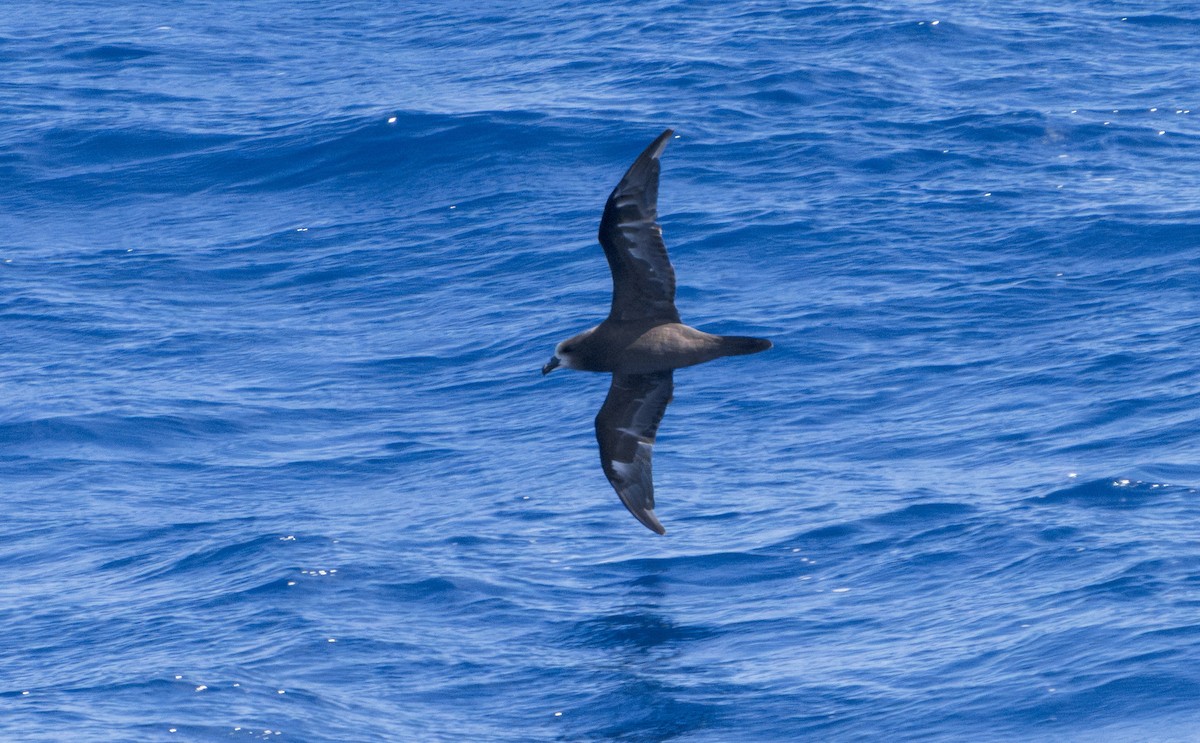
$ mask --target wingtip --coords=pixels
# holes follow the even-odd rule
[[[647,152],[651,157],[656,159],[660,157],[674,132],[673,128],[667,128],[655,139],[647,149]]]
[[[660,535],[665,535],[666,531],[655,515],[653,509],[646,509],[634,514],[643,525]]]

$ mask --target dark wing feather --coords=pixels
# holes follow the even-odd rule
[[[652,449],[660,422],[672,398],[673,388],[672,370],[650,374],[638,375],[614,374],[608,395],[595,420],[596,431],[603,471],[626,507],[641,523],[660,534],[666,531],[655,516],[651,462]]]
[[[600,225],[599,240],[604,249],[613,277],[613,295],[610,318],[615,321],[629,321],[649,319],[665,322],[680,322],[675,305],[675,277],[657,220],[657,202],[660,168],[659,158],[674,131],[668,128],[638,157],[608,198]]]

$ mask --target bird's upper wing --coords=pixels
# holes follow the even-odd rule
[[[595,420],[596,432],[603,470],[625,506],[644,525],[662,535],[665,531],[653,512],[654,504],[651,462],[652,449],[658,427],[673,394],[673,372],[669,370],[650,374],[634,375],[614,374],[608,395]]]
[[[605,252],[613,277],[613,294],[610,318],[616,321],[625,321],[649,319],[665,322],[680,322],[675,305],[675,277],[657,220],[657,202],[660,168],[659,158],[674,131],[668,128],[648,146],[635,161],[608,198],[599,228],[599,240]]]

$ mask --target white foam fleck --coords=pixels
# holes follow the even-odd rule
[[[396,123],[397,119],[397,117],[393,116],[394,117],[390,117],[387,121],[388,124],[392,124]]]
[[[833,594],[834,593],[842,593],[849,592],[850,588],[846,588],[842,587],[844,588],[838,588],[832,589]]]
[[[200,692],[205,690],[208,688],[207,686],[202,684],[202,685],[197,686],[195,689],[196,692]]]

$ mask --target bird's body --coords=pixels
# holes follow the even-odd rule
[[[683,324],[675,307],[675,276],[662,239],[656,211],[660,156],[673,130],[664,131],[636,160],[609,197],[601,221],[599,237],[612,272],[614,289],[610,314],[602,323],[558,344],[553,357],[542,369],[543,375],[560,366],[576,370],[613,373],[612,386],[595,422],[603,470],[624,504],[642,524],[661,534],[665,532],[654,513],[651,453],[659,424],[673,395],[673,370],[728,356],[757,353],[772,347],[769,340],[749,337],[712,335]]]
[[[567,355],[569,362],[560,362],[564,367],[582,371],[605,372],[627,374],[647,374],[691,366],[726,356],[752,353],[767,349],[770,343],[761,339],[713,335],[680,323],[664,323],[647,320],[632,322],[607,321],[564,343],[572,349]]]

